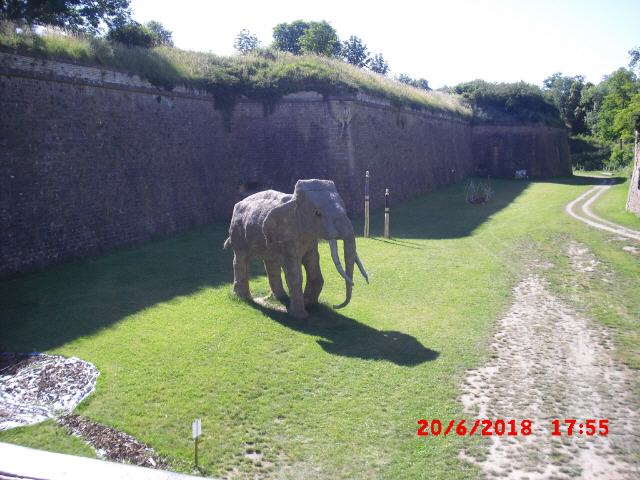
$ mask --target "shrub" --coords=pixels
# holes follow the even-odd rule
[[[543,123],[556,126],[564,126],[557,108],[544,94],[540,88],[534,85],[523,82],[511,83],[492,83],[481,80],[475,80],[471,82],[466,82],[453,87],[453,91],[463,96],[474,110],[479,120],[494,121],[512,121],[536,123]]]
[[[466,194],[466,202],[473,204],[480,204],[485,203],[491,199],[494,193],[493,188],[492,190],[490,179],[475,179],[471,178],[467,183],[465,190]]]
[[[611,147],[600,142],[594,136],[577,135],[570,138],[569,142],[570,146],[572,166],[577,170],[599,170],[603,169],[611,154]]]
[[[631,165],[633,158],[633,144],[614,144],[609,159],[605,163],[605,169],[609,171],[615,171],[622,170]]]
[[[115,41],[127,46],[132,47],[153,48],[157,43],[157,39],[152,30],[147,27],[136,22],[132,22],[114,28],[107,33],[107,38],[111,41]]]

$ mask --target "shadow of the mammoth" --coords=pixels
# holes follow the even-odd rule
[[[298,319],[291,317],[286,313],[263,303],[251,302],[252,307],[286,327],[304,334],[323,337],[317,341],[324,351],[330,354],[369,360],[381,360],[388,361],[400,366],[415,366],[436,359],[439,353],[424,346],[413,336],[396,331],[388,331],[378,330],[343,315],[332,309],[320,304],[306,308],[310,314],[307,319]]]

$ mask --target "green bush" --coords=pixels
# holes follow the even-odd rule
[[[633,144],[614,144],[609,159],[605,164],[605,168],[610,171],[616,171],[625,169],[633,162]]]
[[[476,80],[469,82],[462,83],[452,88],[453,92],[462,95],[473,109],[478,121],[517,122],[542,123],[560,127],[564,125],[557,107],[547,98],[539,87],[524,82],[512,83],[493,83],[482,80]]]
[[[572,165],[576,170],[603,170],[611,154],[611,147],[598,141],[595,137],[584,135],[577,135],[570,138],[569,142],[570,146]]]
[[[157,39],[153,32],[145,26],[135,22],[133,22],[111,29],[107,35],[107,39],[121,43],[129,47],[134,47],[151,48],[157,45]]]

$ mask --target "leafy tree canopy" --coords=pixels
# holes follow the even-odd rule
[[[546,97],[541,89],[537,86],[523,82],[513,83],[492,83],[481,80],[476,80],[469,82],[462,83],[452,88],[454,92],[460,94],[466,99],[475,111],[478,119],[501,120],[508,121],[512,120],[534,122],[540,122],[549,124],[562,125],[562,121],[558,110],[551,100]]]
[[[109,28],[127,23],[130,19],[130,0],[0,0],[0,17],[6,19],[25,23],[29,25],[44,24],[52,25],[77,31],[93,34],[99,33],[105,26]]]
[[[295,54],[302,54],[299,42],[300,38],[310,26],[309,22],[306,22],[302,20],[297,20],[290,23],[281,23],[275,26],[273,30],[273,36],[274,40],[273,47],[278,50],[285,51]]]
[[[355,66],[362,68],[368,65],[370,60],[369,55],[368,48],[360,38],[356,36],[350,36],[348,40],[344,41],[342,47],[342,56],[347,62]]]
[[[389,66],[381,53],[376,53],[370,60],[369,65],[369,69],[374,72],[382,75],[386,75],[389,71]]]
[[[145,25],[150,32],[155,36],[155,42],[157,46],[163,45],[168,46],[173,46],[172,32],[165,28],[163,24],[160,22],[152,20],[146,23]]]
[[[172,33],[168,30],[159,22],[155,21],[151,21],[144,25],[132,21],[113,27],[108,33],[106,38],[111,41],[115,41],[131,47],[151,48],[164,45],[173,46]]]
[[[559,110],[563,120],[571,129],[574,134],[586,133],[587,129],[586,122],[586,116],[587,110],[582,102],[582,93],[585,86],[584,76],[565,76],[558,72],[543,80],[544,89]]]
[[[234,48],[242,54],[246,54],[256,49],[260,46],[260,42],[257,37],[249,31],[244,28],[236,37],[234,43]]]
[[[427,80],[423,78],[418,79],[414,79],[410,76],[406,74],[401,74],[395,79],[398,81],[405,84],[427,91],[431,90]]]
[[[310,22],[309,26],[299,39],[300,49],[302,53],[323,55],[326,56],[339,56],[341,49],[340,42],[336,31],[328,22],[324,21],[318,22]]]
[[[632,139],[635,125],[635,116],[640,114],[640,101],[639,97],[640,89],[640,83],[634,73],[630,70],[622,68],[603,79],[601,88],[606,92],[602,100],[594,127],[594,133],[603,140],[614,141],[621,139],[628,141]]]
[[[629,50],[629,52],[628,52],[630,56],[629,68],[634,69],[640,69],[640,46]]]

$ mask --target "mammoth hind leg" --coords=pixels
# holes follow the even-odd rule
[[[247,255],[241,252],[234,252],[233,266],[234,274],[234,284],[233,289],[236,295],[247,300],[251,300],[251,296],[249,288],[248,265],[248,259]]]
[[[273,296],[280,301],[286,301],[288,297],[284,289],[282,280],[281,271],[281,266],[279,262],[272,260],[264,260],[264,264],[265,268],[268,278],[269,283]]]
[[[324,284],[324,280],[320,268],[320,257],[316,244],[316,246],[306,253],[302,260],[306,273],[306,283],[304,291],[304,299],[305,305],[309,305],[317,303]]]

